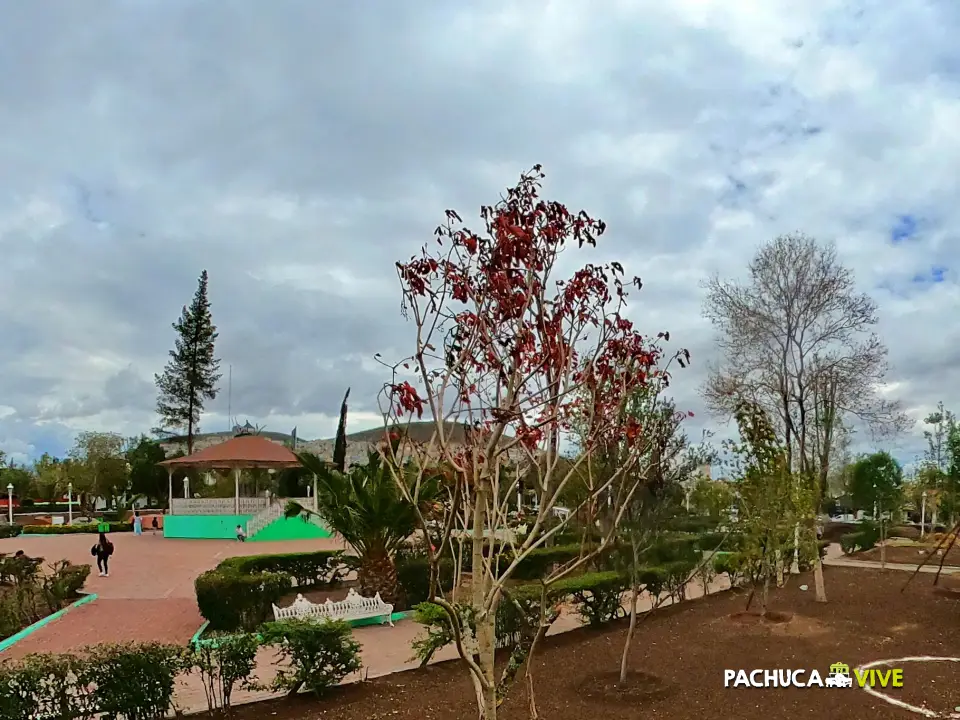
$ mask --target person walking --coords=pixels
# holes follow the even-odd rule
[[[134,509],[133,526],[134,534],[138,536],[142,536],[142,519],[139,515],[139,511]]]
[[[109,559],[112,555],[114,551],[114,547],[111,541],[107,539],[105,533],[101,532],[99,535],[98,543],[91,548],[91,555],[96,557],[100,577],[109,577]]]

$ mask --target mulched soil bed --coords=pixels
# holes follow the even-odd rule
[[[886,549],[886,562],[917,565],[923,562],[933,551],[935,546],[929,547],[905,546],[898,547],[889,545]],[[849,557],[854,559],[880,562],[880,555],[881,549],[877,547],[867,551],[855,553]],[[943,566],[960,566],[960,541],[958,541],[946,556]],[[934,554],[927,564],[936,567],[945,556]]]
[[[626,624],[619,623],[602,631],[580,630],[548,639],[534,664],[539,717],[554,720],[665,718],[687,720],[736,717],[740,720],[805,717],[827,720],[891,719],[915,717],[857,689],[795,688],[745,689],[723,688],[723,669],[818,669],[825,677],[831,664],[842,661],[852,667],[869,661],[917,655],[949,656],[960,653],[959,600],[933,592],[931,577],[920,576],[901,593],[906,577],[903,572],[831,567],[824,569],[829,604],[814,602],[812,576],[795,577],[786,589],[772,593],[769,619],[745,611],[746,594],[741,591],[723,593],[658,611],[638,626],[631,657],[632,676],[625,687],[619,687],[617,673]],[[476,717],[473,690],[461,663],[451,662],[339,688],[323,701],[305,698],[264,702],[235,709],[237,720],[459,720]],[[937,711],[951,711],[960,704],[960,662],[904,666],[904,688],[890,693]],[[515,688],[499,713],[504,720],[528,719],[528,696],[522,683]],[[800,584],[809,584],[809,591],[799,591]]]

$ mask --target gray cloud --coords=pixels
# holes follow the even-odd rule
[[[712,272],[739,275],[759,242],[797,228],[839,244],[841,255],[880,304],[883,334],[891,349],[891,388],[920,417],[941,398],[960,409],[952,325],[960,252],[949,231],[957,222],[960,101],[955,100],[959,62],[953,41],[960,12],[939,2],[865,6],[858,11],[828,1],[748,3],[623,1],[592,9],[575,2],[353,3],[102,0],[97,13],[63,2],[54,15],[34,2],[11,7],[0,30],[0,374],[0,447],[22,456],[63,448],[80,428],[142,431],[154,424],[152,381],[167,359],[179,310],[192,296],[200,270],[207,269],[225,379],[203,425],[227,426],[226,365],[233,364],[233,412],[277,430],[299,422],[301,436],[330,434],[347,384],[359,418],[375,418],[377,391],[386,376],[371,356],[400,357],[412,346],[412,328],[401,320],[394,262],[415,253],[450,206],[477,227],[476,212],[537,161],[546,165],[548,195],[605,218],[611,230],[594,255],[569,255],[564,265],[617,257],[646,282],[630,313],[648,333],[669,328],[675,345],[691,347],[695,364],[674,377],[678,403],[698,413],[690,434],[709,424],[696,392],[713,349],[711,330],[700,317],[700,280]],[[909,243],[891,244],[891,230],[899,214],[925,218]],[[905,459],[923,447],[916,431],[897,446]],[[947,268],[943,283],[914,282],[934,265]]]

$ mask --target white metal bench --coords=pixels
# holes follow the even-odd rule
[[[362,597],[351,587],[346,598],[335,602],[329,599],[325,603],[316,604],[306,600],[300,593],[289,607],[281,608],[274,604],[273,611],[276,620],[296,619],[341,620],[346,621],[381,617],[381,624],[387,623],[392,626],[393,605],[382,601],[379,592],[372,598]]]

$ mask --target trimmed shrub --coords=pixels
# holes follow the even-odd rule
[[[849,554],[859,551],[866,551],[874,548],[879,541],[880,537],[880,530],[879,525],[864,522],[860,526],[860,530],[856,532],[841,536],[840,541],[841,547],[844,553]]]
[[[908,539],[919,539],[920,535],[920,531],[919,528],[912,526],[897,526],[889,529],[888,534],[889,537],[894,537]]]
[[[597,626],[623,616],[625,612],[622,606],[622,595],[630,586],[629,578],[622,573],[610,571],[584,574],[559,581],[551,586],[550,595],[555,598],[565,595],[570,595],[575,608],[582,619],[592,626]]]
[[[15,537],[19,536],[22,532],[23,526],[15,523],[13,524],[4,524],[0,525],[0,539]]]
[[[195,580],[195,589],[200,613],[208,621],[212,630],[232,630],[241,629],[251,632],[270,617],[273,607],[292,587],[291,577],[285,574],[265,572],[245,575],[234,570],[216,570],[206,571]]]
[[[279,670],[273,686],[279,690],[285,690],[292,694],[304,688],[318,695],[335,686],[350,673],[362,668],[359,643],[353,639],[350,625],[342,621],[317,622],[304,620],[288,620],[265,623],[261,632],[264,644],[275,646],[283,659],[289,662],[291,670]]]
[[[666,564],[683,560],[697,560],[701,558],[701,536],[685,533],[665,534],[655,539],[652,545],[640,556],[643,563],[652,566],[662,566]]]
[[[579,542],[563,545],[557,545],[550,547],[541,547],[530,551],[519,563],[512,574],[512,578],[518,580],[538,580],[546,577],[555,566],[566,563],[579,557],[581,549]],[[502,567],[505,568],[512,560],[512,553],[502,553],[503,560]]]
[[[726,573],[729,579],[731,586],[735,587],[743,581],[746,575],[745,558],[738,552],[729,552],[727,553],[719,553],[713,557],[713,565],[714,569],[717,574],[722,574]]]
[[[707,516],[686,515],[673,518],[666,521],[665,525],[669,530],[677,532],[696,533],[702,533],[714,531],[721,522],[719,519],[711,518]]]
[[[25,534],[57,535],[68,534],[78,534],[85,533],[98,534],[99,523],[90,523],[88,524],[60,525],[24,525],[21,531]],[[116,522],[107,523],[109,527],[108,532],[112,533],[123,532],[132,532],[133,528],[132,523]]]
[[[219,564],[218,569],[224,571],[232,571],[242,574],[250,574],[266,572],[289,574],[295,581],[298,587],[309,587],[319,585],[331,586],[340,582],[345,569],[343,551],[317,551],[311,552],[278,554],[228,558]]]
[[[396,561],[397,579],[402,589],[408,607],[412,607],[427,601],[429,597],[429,562],[425,556],[410,556]],[[444,556],[438,564],[440,590],[446,593],[452,590],[454,581],[454,563]]]

